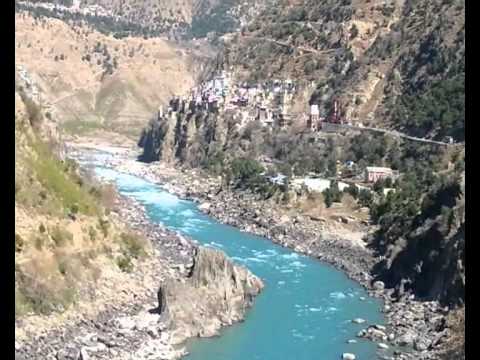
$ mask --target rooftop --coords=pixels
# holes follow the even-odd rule
[[[392,172],[393,170],[391,168],[385,167],[366,167],[366,170],[369,172]]]

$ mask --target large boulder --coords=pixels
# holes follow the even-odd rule
[[[233,264],[221,251],[200,247],[196,252],[190,274],[185,281],[169,280],[162,284],[158,292],[159,310],[163,319],[172,332],[174,342],[179,343],[188,338],[196,336],[207,337],[216,335],[221,327],[242,320],[246,311],[252,304],[255,297],[263,287],[262,281],[243,267]]]

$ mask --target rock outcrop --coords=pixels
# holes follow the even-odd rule
[[[144,150],[138,159],[144,162],[160,161],[167,163],[172,163],[179,161],[192,167],[196,167],[209,158],[213,157],[219,149],[224,150],[228,140],[227,133],[229,129],[230,118],[227,114],[220,116],[217,114],[202,110],[197,109],[193,112],[188,112],[181,110],[177,112],[172,112],[163,116],[152,119],[148,125],[142,132],[138,145]]]
[[[216,335],[222,326],[229,325],[242,320],[246,310],[252,305],[255,296],[259,294],[263,286],[262,281],[243,267],[233,264],[221,251],[205,248],[198,248],[190,274],[185,281],[169,280],[162,284],[158,292],[159,308],[163,320],[167,323],[175,343],[180,343],[188,338],[197,336],[202,337],[208,337]]]
[[[438,300],[447,305],[455,305],[462,304],[464,300],[465,282],[465,193],[464,181],[451,176],[430,191],[423,203],[422,212],[414,218],[404,230],[402,236],[390,236],[393,226],[382,230],[378,237],[381,250],[386,247],[382,254],[386,254],[386,259],[378,264],[375,270],[385,282],[387,287],[394,287],[399,298],[411,291],[419,298]]]

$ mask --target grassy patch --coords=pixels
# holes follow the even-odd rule
[[[75,120],[70,120],[63,123],[61,127],[65,132],[74,135],[85,135],[93,132],[97,130],[106,130],[105,126],[99,121],[95,121],[79,120],[73,119]]]
[[[71,171],[72,169],[69,163],[64,164],[53,156],[46,144],[39,142],[32,142],[32,146],[37,155],[37,159],[30,159],[30,165],[33,170],[36,177],[44,189],[39,195],[40,199],[39,203],[46,202],[52,195],[56,198],[51,201],[59,200],[63,211],[72,212],[79,212],[88,215],[99,214],[99,209],[94,198],[82,187],[83,183],[80,177]]]
[[[125,256],[132,257],[136,259],[143,257],[147,255],[146,251],[147,243],[146,239],[141,236],[135,234],[129,233],[122,233],[120,236],[120,240],[122,248],[122,252],[123,252]]]
[[[64,280],[60,279],[52,285],[38,280],[37,277],[30,276],[23,273],[18,273],[18,285],[15,292],[15,315],[20,316],[30,312],[47,315],[53,312],[62,312],[77,300],[77,290],[70,284]]]
[[[148,242],[145,238],[139,235],[131,233],[122,233],[118,239],[120,243],[122,254],[116,258],[116,262],[119,268],[124,272],[130,272],[133,270],[133,266],[132,259],[138,259],[147,256],[147,252]]]

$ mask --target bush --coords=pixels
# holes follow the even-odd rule
[[[238,158],[233,160],[230,166],[230,170],[234,179],[241,185],[250,186],[255,184],[259,179],[260,174],[266,170],[255,160],[251,159],[244,159]]]
[[[98,224],[97,226],[102,233],[104,238],[108,237],[109,225],[110,227],[109,221],[105,219],[99,218],[98,220]]]
[[[34,245],[37,250],[41,251],[48,241],[46,234],[41,234],[34,237],[33,236],[33,241]]]
[[[30,123],[32,127],[37,128],[40,124],[43,119],[40,106],[37,104],[31,99],[25,95],[23,96],[22,97],[22,101],[23,99],[26,109],[28,118]]]
[[[129,257],[123,256],[118,256],[116,260],[117,265],[120,269],[121,271],[129,273],[130,271],[131,273],[133,269],[133,265]]]
[[[355,39],[358,35],[359,31],[356,25],[354,24],[353,24],[350,30],[350,38],[351,40]]]
[[[146,256],[146,252],[145,250],[146,244],[146,240],[143,238],[141,236],[129,233],[122,233],[120,236],[120,240],[122,245],[122,249],[125,256],[132,257],[138,259],[138,258]]]
[[[355,199],[357,199],[359,193],[359,189],[356,185],[352,184],[349,185],[349,186],[344,189],[344,193],[345,192],[349,194]]]
[[[324,190],[322,193],[324,197],[324,201],[327,208],[328,208],[335,202],[341,202],[342,197],[343,193],[339,191],[338,184],[335,180],[330,185],[330,187]]]
[[[64,288],[59,291],[53,291],[45,285],[38,282],[31,282],[35,285],[29,288],[24,287],[16,293],[16,315],[21,315],[27,312],[32,311],[37,314],[48,315],[56,311],[63,311],[76,301],[77,293],[75,289],[68,287]]]
[[[51,232],[51,237],[57,247],[62,247],[66,245],[68,243],[72,243],[73,241],[73,234],[71,233],[67,230],[59,226],[55,226]]]
[[[15,252],[21,252],[23,250],[25,243],[23,239],[19,234],[15,233]]]
[[[372,205],[373,201],[373,197],[370,191],[365,189],[361,189],[358,194],[358,198],[359,204],[363,207],[369,207]]]
[[[373,185],[373,189],[377,194],[381,195],[383,193],[384,185],[384,181],[382,179],[378,179]]]
[[[96,240],[97,233],[94,227],[90,226],[88,231],[89,237],[91,242],[95,242]]]

